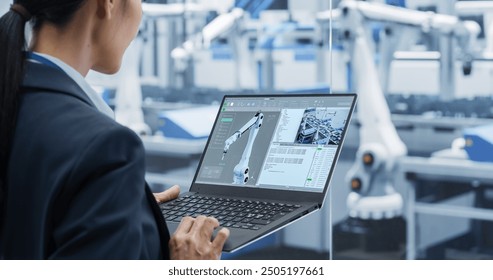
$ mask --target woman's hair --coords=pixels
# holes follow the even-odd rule
[[[0,18],[0,134],[0,227],[6,193],[6,183],[7,169],[19,105],[20,87],[24,74],[24,65],[26,45],[25,40],[25,28],[26,22],[31,21],[35,32],[43,23],[48,22],[57,26],[62,27],[69,22],[75,13],[83,4],[87,0],[14,0],[14,4],[8,12]]]

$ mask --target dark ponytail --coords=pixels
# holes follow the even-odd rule
[[[1,229],[2,220],[7,193],[6,191],[8,162],[15,128],[19,104],[20,87],[24,74],[24,52],[26,47],[25,38],[25,31],[26,22],[32,18],[33,27],[34,31],[41,27],[43,23],[48,22],[57,26],[62,27],[69,22],[75,13],[87,0],[14,0],[14,4],[9,12],[8,12],[0,18],[0,227]]]
[[[18,96],[19,87],[22,80],[24,64],[24,58],[23,51],[25,48],[25,37],[24,32],[26,20],[22,14],[11,9],[10,11],[0,18],[0,115],[0,205],[4,205],[5,195],[6,175],[9,153],[14,131],[19,99]]]

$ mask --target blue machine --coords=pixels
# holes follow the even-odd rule
[[[166,110],[159,115],[160,124],[159,126],[159,130],[165,137],[186,140],[203,140],[208,138],[214,122],[215,117],[219,108],[213,104],[209,106],[193,107],[174,110]]]
[[[386,0],[386,4],[400,7],[406,7],[406,0]]]
[[[464,130],[464,137],[466,141],[465,149],[468,155],[470,160],[482,162],[493,162],[493,125],[487,125],[478,127]]]
[[[271,0],[236,0],[235,7],[241,8],[249,12],[252,18],[257,19],[259,18],[260,12],[269,8],[269,7],[277,1]]]

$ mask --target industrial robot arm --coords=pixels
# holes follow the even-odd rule
[[[121,70],[118,75],[118,83],[115,98],[115,118],[119,123],[128,127],[141,136],[148,136],[152,134],[150,127],[145,123],[142,108],[142,92],[140,80],[139,69],[140,56],[143,40],[139,35],[130,45],[123,58]]]
[[[317,19],[322,22],[330,20],[331,17],[337,19],[342,19],[344,23],[348,24],[347,28],[351,29],[364,23],[364,20],[378,21],[418,27],[425,33],[435,31],[441,34],[453,36],[457,41],[462,52],[463,70],[465,75],[470,74],[472,61],[477,47],[477,38],[481,31],[480,25],[473,21],[464,21],[455,16],[419,11],[377,3],[352,0],[343,0],[340,5],[339,9],[332,11],[326,11],[319,13]],[[358,13],[358,19],[349,14]],[[348,16],[354,19],[348,22]],[[458,3],[462,5],[468,3]],[[458,7],[463,7],[459,4]]]
[[[183,16],[188,13],[202,13],[206,11],[205,7],[201,5],[192,3],[188,3],[180,4],[182,3],[167,4],[163,4],[143,3],[142,6],[143,14],[148,17],[166,17],[179,16]]]
[[[432,12],[425,12],[407,9],[384,4],[363,2],[351,0],[346,0],[341,3],[343,13],[352,10],[356,10],[366,19],[395,23],[399,24],[419,27],[422,31],[427,33],[434,31],[444,35],[448,35],[454,37],[457,41],[462,52],[463,71],[465,75],[469,75],[471,71],[472,62],[477,44],[477,38],[481,30],[480,26],[474,21],[464,21],[455,16],[449,15],[439,14]]]
[[[229,32],[235,27],[239,20],[243,18],[244,14],[243,10],[239,8],[234,8],[228,13],[221,14],[204,27],[200,33],[183,43],[182,46],[176,48],[172,51],[171,55],[175,62],[175,65],[179,71],[183,71],[187,68],[188,62],[196,51],[205,48],[209,48],[212,41],[222,35]]]
[[[117,88],[115,104],[115,114],[116,120],[132,129],[140,135],[150,135],[151,131],[147,124],[145,124],[141,105],[142,101],[142,95],[139,74],[139,68],[140,58],[143,42],[142,36],[138,36],[130,46],[123,59],[122,66],[122,70],[119,74],[119,82]],[[179,68],[179,59],[184,59],[188,60],[198,46],[208,46],[212,40],[234,27],[238,19],[242,18],[244,13],[242,9],[233,9],[231,12],[221,15],[204,28],[200,35],[200,44],[196,44],[194,40],[185,42],[181,48],[173,50],[172,55]],[[144,17],[159,18],[180,17],[190,14],[204,14],[211,9],[205,6],[191,3],[181,4],[153,4],[145,3],[142,5]]]
[[[140,81],[139,68],[141,57],[140,58],[143,45],[143,39],[140,33],[131,44],[127,50],[123,59],[115,99],[115,117],[118,122],[132,129],[138,134],[142,136],[151,135],[151,128],[144,122],[144,115],[142,109],[142,93]],[[205,13],[206,9],[202,6],[190,3],[184,4],[152,4],[144,3],[142,6],[144,16],[153,18],[158,17],[176,17],[183,16],[188,13]]]
[[[264,116],[260,111],[255,114],[255,116],[251,119],[242,127],[226,140],[223,152],[223,160],[225,155],[229,150],[230,146],[234,143],[246,132],[250,130],[248,141],[241,158],[240,162],[235,166],[234,171],[233,184],[247,184],[249,177],[249,161],[251,154],[254,142],[257,136],[259,130],[262,125]]]
[[[402,214],[402,197],[395,190],[391,179],[396,167],[397,159],[407,154],[407,148],[399,137],[391,119],[391,115],[380,84],[368,37],[365,33],[364,27],[367,20],[390,22],[422,28],[426,32],[434,30],[441,33],[455,36],[467,55],[463,56],[464,72],[470,72],[474,40],[479,32],[479,27],[473,23],[460,21],[457,17],[417,11],[380,4],[351,0],[343,0],[338,10],[334,11],[332,15],[338,16],[351,57],[351,64],[355,79],[355,89],[359,95],[358,118],[360,122],[360,144],[356,157],[356,161],[346,177],[350,183],[352,191],[347,200],[350,216],[365,219],[377,219],[392,218]],[[318,19],[322,21],[331,14],[326,12],[320,14]]]
[[[493,11],[493,1],[458,1],[455,5],[456,13],[461,16],[471,16],[484,15],[484,25],[485,23],[484,29],[486,45],[484,50],[489,53],[493,52],[493,25],[491,20],[491,15]]]

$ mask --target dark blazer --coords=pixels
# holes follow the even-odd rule
[[[19,113],[7,173],[7,199],[0,254],[7,259],[153,259],[169,257],[168,247],[169,235],[166,225],[152,194],[145,182],[145,153],[141,140],[135,133],[98,111],[87,96],[73,80],[62,71],[51,66],[28,62],[22,89]]]

